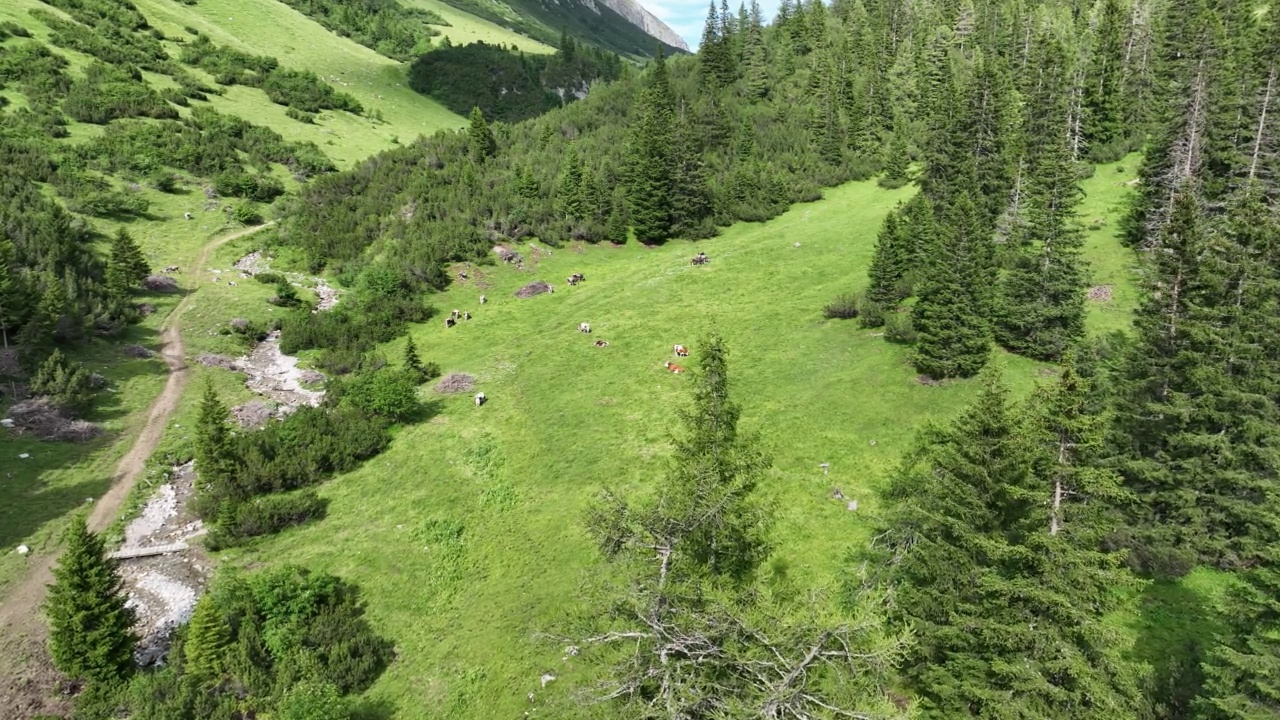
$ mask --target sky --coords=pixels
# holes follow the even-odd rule
[[[708,9],[708,0],[638,0],[640,4],[664,22],[685,39],[691,50],[696,50],[700,40]],[[778,7],[778,0],[759,0],[765,19],[772,17]],[[736,14],[740,0],[730,0],[730,8]]]

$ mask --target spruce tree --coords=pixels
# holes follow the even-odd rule
[[[910,180],[909,173],[911,159],[904,126],[905,122],[897,122],[895,126],[895,130],[889,143],[883,159],[883,174],[879,182],[881,186],[891,189],[901,187]]]
[[[991,331],[985,312],[988,306],[990,255],[984,248],[991,242],[980,230],[979,213],[967,193],[963,193],[948,213],[946,225],[931,246],[919,248],[925,256],[918,301],[913,309],[913,322],[917,335],[913,356],[914,365],[918,371],[935,379],[973,376],[987,363],[991,348]]]
[[[660,242],[670,237],[672,225],[672,208],[671,187],[675,169],[675,160],[672,140],[673,105],[664,56],[659,48],[639,104],[638,118],[632,129],[629,147],[629,179],[628,210],[637,240],[647,244]]]
[[[32,394],[49,398],[63,412],[73,416],[87,410],[92,403],[94,393],[89,371],[80,364],[71,365],[60,349],[55,349],[40,365],[30,382],[30,390]]]
[[[609,242],[620,245],[628,242],[629,228],[627,222],[625,202],[615,196],[606,223],[605,237]]]
[[[470,116],[470,124],[468,130],[469,147],[474,160],[481,161],[496,154],[497,144],[491,129],[486,120],[483,113],[479,107],[473,107]]]
[[[514,189],[517,195],[526,200],[534,200],[540,198],[541,190],[539,185],[530,168],[523,166],[517,169],[514,184]]]
[[[125,228],[120,228],[113,237],[107,270],[106,283],[109,291],[119,297],[124,297],[137,288],[149,273],[150,269],[137,243]]]
[[[1156,245],[1148,297],[1135,316],[1136,342],[1124,361],[1116,393],[1116,460],[1135,501],[1129,506],[1132,554],[1140,568],[1157,575],[1179,575],[1198,559],[1226,567],[1256,566],[1261,551],[1280,539],[1280,465],[1272,453],[1258,450],[1280,444],[1280,418],[1275,395],[1277,364],[1271,338],[1277,330],[1276,228],[1262,204],[1246,197],[1233,204],[1230,223],[1216,233],[1209,227],[1191,191],[1177,196]]]
[[[1263,555],[1259,566],[1241,574],[1238,585],[1232,588],[1225,604],[1225,623],[1228,628],[1205,664],[1206,681],[1199,700],[1198,717],[1208,720],[1270,720],[1280,714],[1280,546],[1272,545]]]
[[[996,339],[1013,352],[1043,360],[1055,360],[1084,335],[1086,267],[1082,256],[1084,236],[1076,221],[1075,209],[1082,198],[1066,132],[1054,133],[1059,140],[1050,146],[1032,169],[1027,194],[1026,226],[1015,249],[1011,267],[998,284]]]
[[[1090,54],[1084,96],[1084,137],[1093,156],[1104,162],[1119,158],[1123,150],[1118,145],[1131,131],[1125,128],[1124,60],[1125,56],[1125,26],[1128,20],[1119,0],[1102,0],[1095,38]]]
[[[588,214],[584,201],[583,172],[583,167],[575,146],[571,144],[568,149],[563,160],[556,190],[556,203],[561,216],[570,220],[581,220],[586,218]]]
[[[901,216],[901,207],[887,214],[878,234],[872,260],[868,271],[869,283],[867,298],[883,307],[891,307],[910,294],[909,274],[915,269],[916,252],[912,244],[910,235]]]
[[[127,607],[123,583],[112,562],[108,560],[102,539],[89,531],[83,514],[76,514],[64,534],[64,550],[54,571],[54,582],[50,587],[44,608],[50,622],[50,646],[53,659],[59,670],[74,678],[111,684],[127,678],[133,671],[133,650],[138,638],[131,632],[135,619],[133,611]]]
[[[196,605],[188,625],[182,645],[183,667],[184,673],[203,684],[216,685],[227,670],[227,656],[231,646],[231,629],[218,604],[215,596],[205,595]]]
[[[200,404],[193,441],[195,468],[198,478],[194,505],[197,513],[206,520],[215,518],[228,506],[244,499],[236,483],[237,463],[227,408],[210,382],[206,383]]]
[[[723,20],[717,11],[715,0],[711,0],[698,51],[700,77],[705,87],[714,90],[732,83],[734,78],[731,38],[725,35]]]
[[[0,236],[0,347],[8,351],[11,333],[15,333],[22,321],[25,302],[14,271],[16,267],[16,253],[13,243],[6,238]]]
[[[404,367],[411,372],[420,381],[425,379],[424,367],[421,359],[418,354],[415,344],[411,335],[406,337],[406,344],[404,352]]]
[[[750,24],[744,31],[742,68],[747,92],[749,97],[760,99],[767,97],[771,89],[768,54],[763,32],[760,7],[757,0],[753,0],[751,7]]]
[[[1041,426],[1012,404],[997,371],[989,371],[978,399],[952,423],[924,430],[917,446],[891,481],[885,501],[882,543],[889,560],[888,578],[896,597],[893,619],[908,623],[918,642],[902,668],[908,687],[919,695],[921,717],[944,719],[967,717],[1104,719],[1136,716],[1142,700],[1134,669],[1120,656],[1118,635],[1103,619],[1124,607],[1132,586],[1116,555],[1097,551],[1099,537],[1108,528],[1085,502],[1077,504],[1082,514],[1052,533],[1050,512],[1054,478],[1064,476],[1064,467],[1054,456],[1056,446],[1085,427],[1076,416],[1065,426]],[[1078,401],[1075,390],[1049,391],[1071,407]],[[1067,470],[1065,474],[1083,492],[1083,474]]]

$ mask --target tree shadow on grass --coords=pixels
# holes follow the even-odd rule
[[[1199,694],[1205,679],[1201,667],[1206,654],[1214,645],[1216,635],[1224,629],[1202,594],[1189,586],[1185,578],[1180,581],[1154,581],[1142,593],[1137,639],[1133,654],[1135,659],[1150,665],[1152,673],[1145,691],[1151,707],[1151,717],[1160,720],[1187,720],[1196,717],[1192,705]]]
[[[350,708],[350,720],[391,720],[396,714],[397,707],[392,701],[384,698],[361,698],[355,699]]]

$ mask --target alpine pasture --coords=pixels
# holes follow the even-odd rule
[[[400,430],[388,452],[320,488],[331,501],[327,519],[223,555],[229,565],[298,563],[350,579],[362,587],[375,625],[397,644],[398,658],[369,693],[406,718],[510,717],[532,708],[556,718],[590,712],[573,703],[574,661],[550,634],[575,607],[576,595],[597,556],[582,528],[583,508],[602,486],[641,492],[662,469],[675,412],[687,401],[688,375],[673,375],[663,368],[677,342],[692,351],[680,364],[695,368],[700,336],[715,326],[729,343],[732,392],[743,407],[743,426],[762,433],[775,462],[763,493],[776,509],[771,577],[805,590],[831,586],[850,549],[867,542],[876,486],[907,447],[921,422],[949,417],[974,396],[974,380],[921,385],[909,362],[908,350],[851,321],[823,319],[821,307],[835,295],[863,287],[880,219],[914,190],[884,190],[864,181],[828,190],[823,201],[799,205],[767,224],[737,224],[708,242],[553,248],[520,246],[526,270],[503,264],[466,266],[467,277],[433,299],[441,314],[411,333],[421,353],[450,371],[474,374],[489,403],[476,408],[469,393],[444,397],[423,386],[429,418]],[[1118,243],[1115,226],[1137,158],[1129,157],[1087,179],[1083,220],[1104,219],[1090,230],[1089,253],[1097,283],[1115,284],[1115,301],[1090,307],[1090,326],[1095,333],[1122,327],[1133,301],[1131,256]],[[1007,379],[1022,393],[1044,378],[1045,366],[1002,353]],[[554,284],[555,292],[517,300],[515,290],[536,279]],[[474,318],[447,329],[442,318],[456,307]],[[399,362],[403,339],[382,349],[391,362]],[[688,263],[700,249],[712,259],[705,267]],[[574,288],[563,281],[577,271],[587,279]],[[591,335],[578,332],[580,322],[591,323]],[[559,678],[541,688],[544,672]]]

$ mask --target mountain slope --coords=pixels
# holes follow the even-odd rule
[[[502,4],[485,0],[442,0],[449,5],[548,44],[556,44],[561,34],[567,34],[587,43],[626,56],[651,56],[660,42],[668,53],[688,50],[687,44],[671,29],[632,0],[526,0],[506,0]]]

